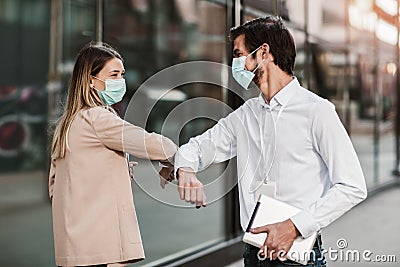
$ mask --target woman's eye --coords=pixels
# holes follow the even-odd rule
[[[118,77],[119,74],[117,73],[110,75],[113,77]],[[125,73],[122,73],[121,76],[124,77]]]

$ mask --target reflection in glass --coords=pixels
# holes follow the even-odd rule
[[[46,0],[33,1],[13,0],[1,0],[0,5],[0,34],[3,38],[1,42],[2,60],[0,67],[1,76],[0,85],[0,173],[7,172],[16,172],[36,170],[44,167],[46,151],[47,99],[46,89],[48,65],[49,35],[49,19],[50,13],[48,7],[50,1]],[[36,12],[36,16],[27,16],[28,12]]]
[[[134,105],[143,105],[143,112],[136,106],[134,117],[141,121],[146,114],[147,103],[157,100],[156,105],[151,110],[144,126],[149,131],[161,132],[163,126],[163,134],[167,133],[173,140],[179,136],[178,144],[182,144],[188,141],[190,137],[200,134],[217,122],[205,119],[193,120],[183,125],[179,125],[179,117],[174,117],[164,126],[165,119],[174,109],[184,102],[197,97],[207,97],[222,100],[222,89],[218,86],[201,83],[188,84],[173,88],[163,88],[163,83],[143,91],[137,90],[144,81],[159,71],[179,63],[197,60],[209,60],[222,63],[226,49],[226,7],[208,1],[186,0],[152,1],[136,0],[134,1],[105,1],[104,41],[117,48],[124,58],[126,71],[127,93],[119,109],[123,115],[133,94],[136,99],[142,99]],[[158,201],[157,197],[174,203],[179,198],[176,185],[168,185],[164,191],[160,189],[157,172],[158,166],[139,160],[139,164],[135,169],[136,182],[133,186],[136,208],[146,254],[146,260],[138,265],[146,264],[170,256],[187,253],[195,248],[203,247],[224,238],[223,213],[223,200],[210,204],[207,208],[199,209],[173,207]],[[218,177],[225,168],[224,164],[218,164],[199,174],[199,179],[206,183]],[[199,114],[203,111],[192,106],[190,113]],[[218,192],[224,189],[214,185],[210,190]],[[169,89],[174,89],[166,94]]]

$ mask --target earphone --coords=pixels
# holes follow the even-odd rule
[[[284,108],[283,104],[279,111],[277,117],[275,122],[275,120],[273,114],[272,115],[273,110],[270,110],[273,123],[274,131],[274,147],[271,164],[269,165],[268,170],[265,168],[263,168],[263,174],[265,174],[265,178],[257,185],[255,189],[251,189],[250,188],[249,193],[253,193],[257,191],[262,185],[263,183],[267,184],[269,180],[269,174],[271,170],[276,156],[277,144],[277,137],[276,139],[277,131],[277,123],[282,112]],[[265,126],[265,120],[264,118],[264,123],[261,124],[259,130],[260,134],[261,146],[261,157],[264,164],[266,164],[266,160],[265,153],[266,153],[265,149],[264,138],[263,134]],[[254,179],[253,177],[253,181],[250,183],[253,184]]]

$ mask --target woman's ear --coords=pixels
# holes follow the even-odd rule
[[[94,83],[93,78],[90,78],[89,83],[90,88],[94,88]]]

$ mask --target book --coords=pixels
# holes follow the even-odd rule
[[[254,210],[243,238],[243,241],[254,246],[261,248],[264,244],[267,237],[267,233],[254,234],[249,232],[250,228],[253,228],[284,221],[302,211],[298,208],[286,203],[264,195],[260,195],[259,199]],[[310,258],[310,254],[312,250],[317,237],[317,232],[306,238],[300,236],[295,239],[293,245],[286,254],[286,258],[301,264],[306,265]]]

